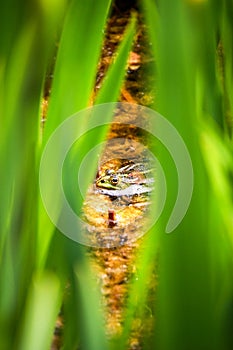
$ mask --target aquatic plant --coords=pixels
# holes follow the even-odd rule
[[[49,349],[55,324],[62,306],[66,322],[63,337],[63,349],[77,349],[81,343],[83,348],[91,350],[128,348],[128,341],[136,319],[143,325],[143,349],[210,349],[231,349],[232,297],[233,293],[232,278],[232,211],[232,176],[233,172],[232,149],[232,21],[233,7],[230,1],[161,1],[143,0],[139,2],[148,30],[151,48],[155,61],[150,74],[156,74],[155,99],[154,108],[172,123],[182,137],[191,155],[194,174],[194,189],[191,204],[181,224],[170,234],[165,234],[166,223],[176,200],[178,186],[175,167],[165,148],[157,143],[154,150],[164,167],[167,181],[168,197],[162,216],[146,237],[137,257],[137,274],[129,282],[129,293],[124,312],[123,331],[119,339],[109,341],[102,326],[103,315],[99,306],[100,295],[91,275],[89,263],[85,248],[63,236],[49,219],[40,197],[39,180],[39,165],[46,142],[58,126],[71,115],[90,105],[111,1],[53,1],[35,0],[21,3],[12,0],[0,5],[0,82],[1,141],[0,158],[1,173],[0,230],[0,349]],[[135,33],[136,20],[133,15],[94,103],[112,102],[117,100],[124,77],[126,64]],[[53,75],[48,101],[48,108],[43,133],[41,122],[43,96],[49,73]],[[107,128],[94,130],[91,139],[93,145],[105,140]],[[87,184],[94,176],[96,159],[87,171]],[[82,141],[84,155],[90,145],[87,133]],[[160,280],[155,290],[150,288],[156,272]],[[147,329],[147,318],[151,318],[150,329]],[[52,192],[56,200],[56,191],[51,185]]]

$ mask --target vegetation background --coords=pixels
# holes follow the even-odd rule
[[[163,149],[158,152],[167,176],[168,196],[165,210],[159,221],[148,236],[148,241],[138,259],[138,281],[131,281],[129,301],[125,309],[125,323],[122,338],[115,340],[107,339],[102,324],[98,289],[93,284],[89,263],[84,247],[64,237],[51,222],[41,202],[38,178],[40,158],[47,140],[58,125],[72,114],[88,106],[93,90],[107,19],[111,11],[111,1],[47,0],[20,1],[10,0],[0,4],[0,112],[1,116],[0,139],[0,182],[1,186],[0,221],[0,349],[41,350],[50,348],[55,322],[61,307],[65,302],[65,323],[62,349],[70,350],[80,348],[89,350],[120,349],[127,349],[127,341],[135,312],[145,318],[136,300],[146,301],[148,279],[151,272],[151,263],[156,264],[159,250],[159,283],[151,312],[155,313],[152,335],[145,334],[143,349],[156,348],[160,350],[182,349],[225,350],[232,349],[233,297],[233,234],[232,230],[233,212],[232,110],[233,106],[233,3],[229,0],[178,0],[173,2],[165,0],[140,0],[137,5],[144,14],[150,37],[151,48],[155,57],[156,91],[158,95],[155,109],[166,117],[178,130],[189,149],[193,164],[195,183],[191,205],[183,221],[172,235],[164,235],[164,228],[175,199],[177,190],[174,167]],[[95,101],[99,103],[116,101],[122,84],[127,60],[135,33],[136,19],[133,14],[114,61],[109,69]],[[46,123],[42,134],[41,121],[41,105],[47,73],[51,65],[55,65]],[[105,133],[96,133],[93,138],[97,144],[105,138]],[[86,173],[90,180],[93,176],[94,166]],[[88,135],[82,146],[88,150]]]

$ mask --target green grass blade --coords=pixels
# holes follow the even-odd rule
[[[98,3],[93,0],[83,2],[79,1],[72,1],[69,8],[65,21],[57,56],[53,82],[52,87],[52,91],[48,113],[48,119],[45,130],[44,141],[46,141],[53,130],[66,118],[80,110],[88,106],[92,90],[94,86],[96,70],[101,48],[106,20],[111,1],[105,0]]]
[[[41,276],[37,276],[33,281],[30,289],[26,307],[24,320],[20,338],[20,344],[17,348],[21,350],[27,350],[31,349],[40,350],[49,349],[51,344],[54,326],[61,302],[61,294],[59,281],[56,276],[44,272]]]
[[[100,119],[100,112],[95,112],[95,107],[92,111],[80,114],[80,129],[87,130],[93,129],[82,136],[75,144],[64,164],[63,173],[64,188],[66,189],[66,193],[70,201],[76,209],[78,211],[80,211],[82,204],[82,200],[81,195],[77,186],[77,175],[79,168],[84,156],[97,145],[104,141],[105,141],[107,132],[109,128],[109,123],[111,122],[114,105],[103,106],[98,108],[103,110]],[[125,69],[130,49],[131,49],[133,39],[135,31],[135,18],[133,18],[123,38],[122,42],[117,50],[115,62],[110,67],[96,100],[95,104],[114,102],[119,95],[125,73]],[[97,168],[100,149],[94,154],[93,152],[92,162],[88,164],[85,174],[85,178],[82,179],[82,185],[84,193],[85,193],[88,187],[93,181]],[[93,117],[100,121],[101,127],[92,129]],[[111,87],[114,81],[114,89]]]
[[[216,209],[210,199],[213,193],[208,179],[202,152],[199,141],[202,134],[202,128],[198,121],[203,118],[207,119],[211,117],[221,125],[222,116],[220,92],[215,70],[216,60],[216,44],[217,20],[212,15],[216,9],[213,4],[204,2],[187,4],[182,0],[171,3],[167,1],[158,1],[158,12],[153,1],[145,0],[144,5],[146,18],[151,31],[157,28],[157,37],[151,34],[152,50],[158,58],[156,67],[158,72],[159,80],[158,89],[159,111],[168,118],[177,129],[183,138],[189,150],[193,164],[195,185],[192,202],[186,215],[179,227],[169,236],[161,235],[160,268],[160,282],[158,291],[157,338],[158,348],[163,350],[172,348],[183,349],[219,349],[222,339],[221,318],[215,312],[217,290],[213,291],[212,277],[215,272],[213,267],[221,261],[221,257],[226,247],[219,237],[219,224],[221,220],[220,216],[216,217]],[[158,150],[166,174],[168,189],[168,199],[163,218],[164,221],[175,201],[177,193],[177,186],[174,180],[174,168],[167,160],[167,152]],[[213,258],[212,251],[218,242],[223,245]],[[159,24],[153,26],[151,13],[158,17]],[[226,259],[225,272],[228,277],[229,260]],[[229,294],[231,283],[226,282],[225,286]],[[226,200],[228,192],[224,191],[223,196]],[[212,221],[217,223],[215,227],[208,221]],[[226,233],[229,222],[228,216],[228,225],[223,229]],[[219,182],[223,181],[223,177],[219,177]],[[224,214],[230,215],[227,209]],[[212,160],[212,154],[207,155]],[[225,181],[229,184],[229,178]],[[228,202],[229,209],[232,207]]]
[[[126,69],[127,61],[132,44],[135,33],[136,18],[133,16],[128,26],[124,35],[121,43],[118,48],[116,53],[116,57],[113,63],[110,67],[103,82],[100,90],[95,101],[95,105],[96,104],[118,101],[117,100],[119,96],[120,90],[122,84]],[[113,81],[114,83],[114,89],[113,86]]]
[[[51,134],[62,121],[81,109],[88,106],[94,84],[97,65],[100,53],[106,19],[111,1],[105,0],[98,4],[92,0],[83,2],[77,1],[71,2],[67,12],[57,55],[49,107],[43,140],[44,145]],[[39,239],[40,249],[42,253],[40,263],[44,261],[54,227],[49,218],[41,202],[39,203],[39,215],[40,219],[39,226]],[[58,206],[58,213],[60,205],[54,196],[53,202]],[[53,180],[51,181],[51,191],[56,195],[57,189],[52,190]],[[54,159],[60,155],[57,149],[54,155]],[[47,232],[45,240],[44,233],[45,227]],[[96,19],[90,22],[90,18]]]
[[[0,132],[1,147],[0,152],[0,165],[2,170],[0,176],[1,187],[0,222],[0,263],[1,269],[0,322],[0,331],[1,335],[0,344],[1,349],[9,349],[14,347],[13,343],[15,339],[18,326],[21,321],[22,311],[25,304],[28,286],[38,258],[36,247],[37,233],[37,224],[38,170],[38,140],[39,110],[41,91],[45,70],[53,39],[53,34],[56,29],[58,11],[49,24],[51,32],[47,32],[48,19],[40,7],[40,3],[36,2],[26,3],[19,5],[17,1],[11,1],[0,5],[5,8],[0,13],[0,26],[10,31],[2,30],[0,53],[0,73],[1,77],[0,98],[1,125]]]
[[[100,302],[100,296],[97,292],[95,284],[93,282],[90,271],[84,263],[80,266],[76,266],[75,271],[77,294],[76,296],[78,297],[77,302],[78,308],[77,312],[79,313],[80,321],[80,336],[84,349],[93,350],[97,350],[101,349],[103,350],[108,349],[106,338],[104,331],[104,325],[103,320],[100,316],[99,304]]]
[[[222,84],[222,85],[224,116],[225,127],[231,137],[232,137],[233,123],[233,98],[232,94],[233,86],[233,82],[232,78],[233,74],[233,69],[232,65],[233,57],[233,53],[232,34],[233,30],[232,21],[233,7],[231,1],[224,1],[222,14],[220,18],[220,37],[219,54],[220,76],[219,78]]]

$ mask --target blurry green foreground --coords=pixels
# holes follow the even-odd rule
[[[150,307],[155,316],[152,334],[145,334],[143,349],[174,350],[230,350],[233,346],[232,330],[233,324],[233,185],[232,133],[233,119],[233,5],[231,1],[183,0],[172,1],[164,0],[141,0],[138,5],[144,13],[150,37],[150,45],[155,58],[155,66],[152,73],[156,75],[156,99],[154,108],[172,123],[185,141],[192,159],[194,175],[194,189],[192,201],[184,220],[171,234],[164,234],[167,221],[176,200],[178,184],[175,166],[164,148],[155,150],[166,174],[168,193],[165,209],[158,223],[148,236],[148,241],[140,255],[137,265],[139,279],[130,286],[130,293],[125,311],[125,325],[122,337],[115,343],[107,340],[102,325],[102,314],[99,309],[99,296],[97,286],[93,286],[88,262],[82,246],[65,238],[51,222],[41,202],[38,178],[40,157],[46,142],[58,125],[72,114],[88,106],[94,84],[106,21],[109,14],[111,2],[107,0],[97,1],[36,0],[22,2],[11,0],[0,4],[0,170],[0,350],[41,350],[50,349],[55,321],[65,299],[65,322],[62,349],[71,350],[80,348],[87,350],[120,349],[127,349],[127,341],[135,313],[143,319],[142,304],[146,300],[148,279],[155,263],[159,259],[158,267],[159,283],[154,304]],[[98,103],[117,101],[124,74],[127,60],[135,32],[135,19],[133,15],[118,51],[117,57],[110,69],[97,98]],[[48,113],[43,136],[41,130],[41,112],[40,108],[46,74],[54,61],[54,56],[56,61]],[[97,130],[92,139],[97,143],[104,139],[106,130],[101,133]],[[92,164],[87,176],[91,179],[95,170]],[[81,149],[88,150],[88,135]]]

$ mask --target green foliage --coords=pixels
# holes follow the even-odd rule
[[[160,235],[160,252],[158,297],[156,318],[157,342],[158,349],[230,349],[230,336],[227,332],[226,310],[231,305],[232,289],[231,273],[232,269],[232,184],[232,142],[228,137],[231,128],[232,108],[228,98],[228,108],[226,112],[226,96],[232,95],[232,72],[227,62],[230,60],[232,43],[224,40],[232,34],[225,8],[232,11],[228,2],[222,3],[202,1],[159,1],[156,9],[154,2],[148,0],[143,2],[155,57],[158,76],[158,100],[156,107],[177,129],[185,141],[192,159],[194,175],[194,189],[192,201],[184,220],[171,235]],[[158,153],[163,164],[165,164],[168,187],[168,200],[161,226],[165,224],[176,196],[177,186],[174,182],[175,169],[166,162],[166,153],[162,148]],[[153,18],[157,18],[157,23],[153,26]],[[153,28],[157,30],[157,35],[154,34]],[[222,50],[219,57],[219,46]]]
[[[167,161],[167,154],[163,147],[154,149],[165,169],[168,187],[168,196],[164,212],[159,222],[146,237],[136,262],[137,274],[130,284],[124,316],[124,328],[121,338],[109,344],[104,333],[99,305],[100,296],[93,283],[84,248],[61,235],[50,220],[41,202],[39,190],[39,165],[44,146],[55,129],[67,118],[89,105],[93,89],[111,0],[97,1],[35,0],[21,3],[13,0],[0,3],[0,111],[1,117],[0,140],[0,182],[1,186],[0,221],[0,348],[4,350],[13,349],[49,349],[56,317],[63,303],[66,322],[64,333],[64,350],[77,349],[80,343],[87,350],[126,348],[135,317],[143,320],[155,313],[152,335],[144,331],[144,349],[151,349],[156,345],[158,350],[183,349],[216,349],[230,350],[232,346],[231,333],[233,285],[232,280],[233,258],[232,214],[233,210],[232,193],[233,163],[232,159],[233,81],[232,77],[233,33],[232,19],[233,7],[230,1],[190,1],[144,0],[140,2],[148,28],[155,63],[152,74],[158,74],[158,96],[154,107],[174,125],[186,143],[192,158],[195,184],[192,202],[185,218],[172,234],[164,234],[166,223],[177,194],[174,165]],[[113,102],[117,100],[124,76],[127,59],[134,38],[136,21],[133,15],[117,51],[116,58],[107,73],[95,103]],[[56,51],[56,55],[47,120],[41,142],[41,102],[46,74]],[[77,149],[85,154],[90,148],[104,140],[108,129],[107,125],[102,130],[97,129],[76,143],[68,158],[67,166],[68,170]],[[150,295],[150,279],[154,278],[155,268],[160,277],[155,296]],[[93,177],[97,162],[97,156],[87,170],[86,187]],[[107,124],[111,119],[111,112],[104,117]],[[64,179],[64,187],[69,189],[69,179]],[[87,120],[83,120],[80,129],[89,124]],[[52,193],[56,202],[56,189],[51,188]],[[78,207],[83,203],[78,196]]]

